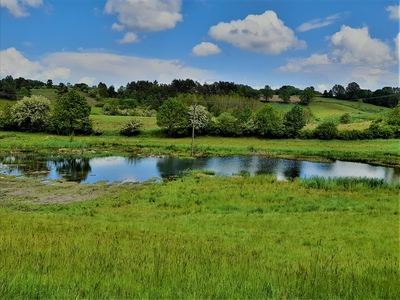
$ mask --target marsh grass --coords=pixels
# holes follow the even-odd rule
[[[340,188],[325,188],[323,182],[316,187],[308,181],[282,182],[271,176],[240,176],[232,178],[208,177],[198,171],[185,177],[162,183],[145,183],[141,185],[104,186],[104,193],[89,201],[75,203],[38,205],[11,194],[0,195],[0,244],[0,299],[97,299],[160,298],[167,299],[208,298],[251,299],[260,298],[355,299],[395,299],[400,292],[398,281],[398,231],[393,229],[398,227],[398,188],[360,179],[353,184],[344,184],[348,179],[335,182]],[[21,191],[25,182],[20,179],[7,179],[9,184],[17,180]],[[52,188],[47,185],[37,185],[36,193]],[[73,185],[67,189],[74,193]],[[30,181],[26,181],[27,188],[31,186]]]

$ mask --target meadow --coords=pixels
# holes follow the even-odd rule
[[[279,182],[275,177],[262,175],[254,176],[216,177],[207,171],[196,171],[161,183],[147,182],[136,184],[80,184],[59,180],[45,183],[32,179],[0,175],[0,299],[299,299],[395,299],[400,293],[399,276],[399,184],[388,184],[380,180],[340,178],[336,179],[313,178]],[[134,137],[122,137],[118,131],[130,117],[102,115],[101,108],[93,106],[91,118],[94,126],[104,132],[99,136],[60,136],[40,133],[0,132],[0,153],[34,152],[44,156],[55,151],[73,156],[132,155],[136,156],[159,155],[190,156],[191,138],[168,138],[161,133],[154,117],[138,117],[144,124],[142,133]],[[246,155],[259,155],[311,160],[331,160],[338,159],[394,166],[400,166],[399,140],[322,141],[293,139],[226,138],[205,136],[195,138],[195,156]],[[371,121],[385,116],[387,109],[360,103],[328,99],[318,99],[309,106],[312,111],[311,129],[326,119],[338,120],[343,113],[350,113],[352,122],[339,129],[368,127]],[[293,104],[272,103],[277,110],[288,111]]]
[[[283,182],[269,176],[225,178],[211,177],[198,171],[169,182],[126,185],[107,185],[103,184],[83,185],[61,182],[42,184],[33,180],[8,177],[0,179],[0,186],[3,191],[0,196],[0,299],[135,299],[139,298],[186,299],[253,299],[258,298],[289,299],[395,299],[400,292],[398,281],[399,264],[398,259],[398,186],[391,186],[377,180],[336,180],[314,179]],[[53,203],[66,194],[77,195],[67,203]]]

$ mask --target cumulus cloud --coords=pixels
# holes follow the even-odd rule
[[[108,0],[103,11],[108,14],[117,14],[119,22],[124,26],[135,32],[148,32],[161,31],[174,28],[177,22],[182,21],[181,9],[182,5],[182,0],[145,0],[147,1],[139,0]]]
[[[124,35],[123,39],[118,40],[118,43],[123,44],[125,44],[136,43],[140,41],[135,33],[131,32],[129,32]]]
[[[316,65],[326,65],[330,64],[330,61],[327,54],[312,54],[309,58],[303,59],[293,59],[286,65],[279,68],[279,71],[286,72],[297,72],[301,71],[303,67],[311,66]]]
[[[307,47],[306,42],[298,39],[294,34],[294,32],[289,28],[279,19],[274,11],[267,11],[261,15],[249,15],[243,20],[238,20],[227,23],[222,22],[210,28],[209,33],[210,36],[217,40],[224,41],[244,50],[257,52],[275,55],[289,49],[303,49]]]
[[[343,64],[364,65],[377,66],[393,62],[393,56],[392,58],[390,47],[378,39],[374,39],[370,37],[368,27],[358,28],[353,28],[346,26],[342,26],[341,30],[333,35],[331,39],[332,46],[336,49],[331,53],[335,60]]]
[[[394,37],[395,47],[395,56],[398,62],[400,59],[399,60],[400,50],[400,34],[399,32],[395,38]]]
[[[296,30],[296,31],[301,32],[303,32],[318,28],[327,26],[333,23],[340,18],[343,15],[338,13],[327,17],[324,19],[319,19],[321,18],[311,20],[304,23],[299,26]]]
[[[386,11],[390,12],[389,13],[389,19],[394,20],[399,20],[400,16],[400,6],[398,5],[393,5],[395,6],[390,6],[386,7]]]
[[[46,64],[36,61],[31,61],[26,58],[22,53],[18,51],[14,48],[9,48],[0,52],[0,74],[12,75],[14,77],[21,77],[35,79],[39,80],[56,79],[66,79],[70,76],[71,70],[67,68],[58,66],[50,63]]]
[[[30,61],[20,52],[14,48],[10,48],[0,52],[1,74],[11,75],[14,77],[20,77],[35,79],[45,81],[52,78],[54,82],[67,80],[72,83],[84,82],[90,85],[97,84],[96,80],[106,82],[111,82],[117,85],[126,85],[127,82],[135,80],[148,80],[152,81],[156,80],[162,83],[169,83],[174,79],[184,79],[189,78],[201,82],[212,82],[218,79],[214,72],[189,66],[178,60],[172,60],[150,59],[132,56],[125,56],[107,53],[91,52],[58,52],[49,54],[45,56],[39,61]]]
[[[217,54],[221,52],[221,49],[216,45],[212,43],[208,42],[202,42],[194,47],[192,50],[192,54],[196,56],[205,56],[210,55]]]
[[[113,23],[112,27],[111,25],[112,30],[117,31],[123,31],[125,28],[125,26],[120,24],[114,23]]]
[[[29,7],[37,8],[43,4],[42,0],[3,0],[1,1],[0,2],[0,7],[4,7],[8,9],[9,13],[16,17],[24,17],[29,16],[29,12],[28,14],[27,9]]]

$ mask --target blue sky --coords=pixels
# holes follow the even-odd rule
[[[0,76],[22,77],[47,81],[70,83],[84,82],[90,85],[96,85],[101,81],[117,88],[131,81],[146,80],[169,83],[174,79],[190,78],[200,82],[231,81],[261,88],[268,84],[274,88],[284,85],[293,85],[300,88],[313,86],[322,92],[336,84],[345,85],[355,80],[362,88],[374,90],[386,86],[399,86],[399,2],[390,0],[193,0],[0,0]]]

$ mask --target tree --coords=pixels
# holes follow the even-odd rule
[[[16,83],[11,75],[7,76],[0,81],[0,98],[12,100],[16,100],[17,98],[17,94]]]
[[[285,133],[288,137],[292,137],[292,138],[297,136],[299,131],[306,125],[306,115],[303,109],[303,108],[298,105],[295,105],[292,109],[285,114],[284,117],[283,123],[285,128]]]
[[[69,134],[82,133],[87,134],[92,132],[92,123],[89,117],[91,110],[89,105],[84,97],[79,95],[77,91],[72,90],[62,96],[56,103],[54,108],[53,121],[54,130],[60,134]]]
[[[332,93],[335,98],[340,99],[345,99],[346,95],[346,91],[344,87],[342,85],[336,84],[335,84],[332,89]]]
[[[270,86],[269,85],[265,85],[264,89],[261,90],[262,95],[263,95],[266,102],[267,102],[273,98],[274,92]]]
[[[46,85],[47,88],[52,88],[53,86],[53,81],[50,79],[48,79]]]
[[[14,105],[11,108],[12,123],[16,125],[17,129],[21,131],[36,132],[41,132],[45,131],[48,121],[50,113],[50,101],[46,98],[42,96],[33,95],[32,97],[25,97]]]
[[[313,87],[309,87],[305,89],[304,90],[300,95],[299,97],[300,99],[300,103],[303,104],[307,105],[311,102],[314,101],[315,97],[315,91]]]
[[[105,83],[100,82],[98,85],[98,93],[100,97],[105,98],[109,96],[107,86]]]
[[[282,136],[283,132],[283,128],[282,119],[278,112],[269,104],[267,104],[260,108],[256,113],[254,119],[258,134],[264,137],[278,137]]]
[[[183,103],[175,98],[171,98],[166,100],[160,108],[157,114],[157,125],[161,127],[165,127],[167,134],[172,136],[176,135],[180,135],[187,134],[188,130],[189,122],[188,113],[189,115],[189,108]]]
[[[200,134],[206,131],[210,121],[210,114],[207,109],[207,108],[201,105],[197,105],[194,107],[193,105],[189,107],[189,129],[191,129],[193,125],[193,121],[194,123],[195,134]]]
[[[65,84],[61,82],[58,86],[57,89],[57,91],[56,92],[59,97],[60,97],[67,93],[68,92],[68,88]]]
[[[290,101],[290,91],[287,89],[282,89],[279,93],[279,98],[283,100],[284,103],[289,103]]]
[[[361,89],[360,90],[360,86],[355,82],[351,82],[353,83],[349,83],[346,89],[346,98],[350,100],[355,100],[359,98],[359,94]]]

